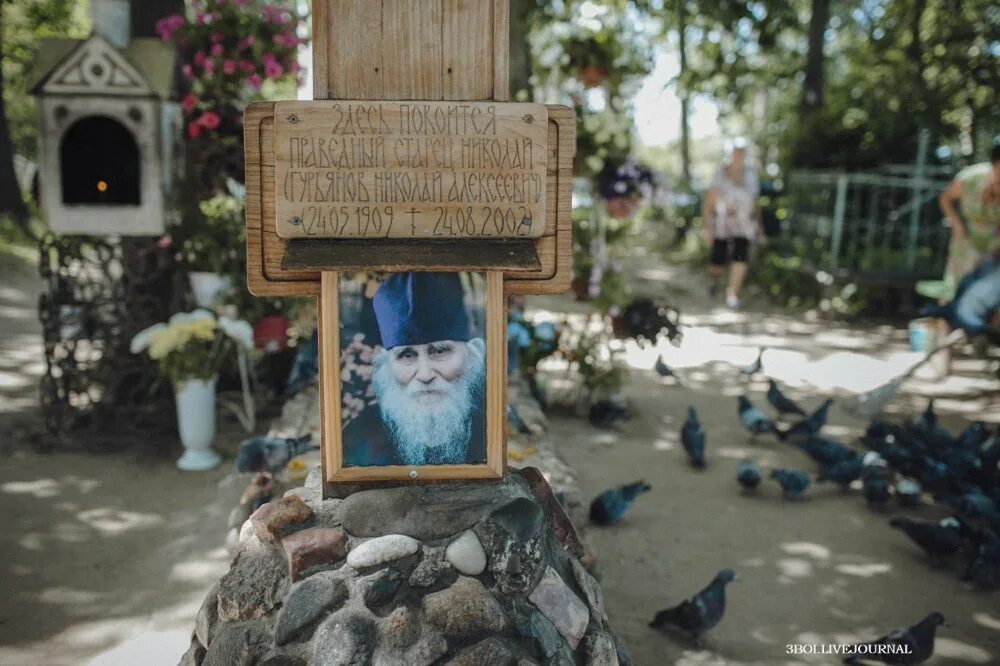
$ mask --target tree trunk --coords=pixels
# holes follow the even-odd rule
[[[4,98],[4,85],[2,67],[0,67],[0,215],[9,214],[27,232],[28,211],[21,195],[21,191],[15,174],[13,146],[10,137]],[[2,39],[3,31],[3,4],[0,2],[0,64],[2,64],[3,43]]]
[[[804,81],[802,104],[805,109],[810,110],[822,109],[824,102],[824,67],[825,63],[824,48],[824,38],[829,22],[829,0],[811,0],[811,14],[808,32],[808,47]]]
[[[691,189],[691,170],[689,120],[689,95],[685,83],[685,75],[687,71],[686,36],[686,0],[678,0],[679,68],[679,79],[682,83],[678,87],[681,111],[680,143],[681,163],[681,178],[685,189]]]

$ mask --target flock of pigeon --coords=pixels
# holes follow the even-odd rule
[[[939,426],[932,400],[920,415],[901,423],[872,419],[857,449],[821,435],[833,400],[825,400],[815,411],[807,412],[783,393],[775,382],[770,379],[766,399],[779,415],[775,420],[753,405],[745,394],[738,399],[738,420],[752,438],[768,434],[805,452],[819,467],[814,475],[798,469],[773,469],[768,476],[779,484],[786,499],[799,500],[814,481],[836,483],[845,493],[858,481],[862,495],[872,509],[884,509],[894,497],[901,506],[916,507],[925,493],[951,508],[953,515],[936,522],[901,516],[888,521],[922,549],[935,566],[964,556],[962,579],[982,589],[992,589],[1000,585],[1000,428],[991,436],[984,423],[977,421],[955,436]],[[725,586],[736,577],[731,569],[722,569],[705,589],[678,605],[658,612],[649,625],[660,630],[679,630],[700,645],[704,634],[721,621],[725,611]],[[913,626],[897,630],[854,651],[844,662],[877,661],[893,664],[920,664],[933,654],[935,631],[945,621],[941,614],[933,611]],[[636,498],[651,488],[642,480],[603,492],[590,505],[590,519],[598,525],[612,525],[620,521]],[[694,407],[689,406],[679,437],[692,467],[706,467],[706,435]],[[764,478],[756,463],[746,459],[736,467],[736,480],[745,493],[755,492]],[[749,377],[762,370],[760,356],[740,373]],[[660,357],[654,366],[658,374],[667,378],[674,373]],[[786,425],[785,417],[800,417]]]

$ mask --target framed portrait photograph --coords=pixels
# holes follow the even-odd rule
[[[501,272],[430,272],[416,271],[392,273],[324,273],[319,313],[323,321],[320,338],[326,477],[329,482],[354,481],[501,478],[503,473],[503,450],[505,366],[504,303]]]

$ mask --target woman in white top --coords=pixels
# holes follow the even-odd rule
[[[751,243],[758,233],[759,225],[759,215],[757,204],[759,185],[756,173],[747,162],[747,146],[743,140],[735,140],[727,152],[727,159],[719,168],[703,201],[702,214],[706,238],[710,248],[711,296],[716,295],[723,270],[728,263],[730,267],[726,296],[726,305],[734,310],[740,306],[739,296],[746,275]]]

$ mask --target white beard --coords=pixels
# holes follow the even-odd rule
[[[380,409],[382,421],[403,464],[409,465],[440,464],[462,464],[465,460],[471,434],[471,421],[473,412],[482,405],[485,382],[485,347],[482,339],[474,339],[466,343],[466,360],[460,375],[453,383],[437,378],[428,385],[414,380],[404,387],[395,378],[389,365],[389,351],[381,351],[373,360],[372,386]],[[416,395],[423,390],[441,391],[442,395],[438,405],[432,410],[420,403]]]

